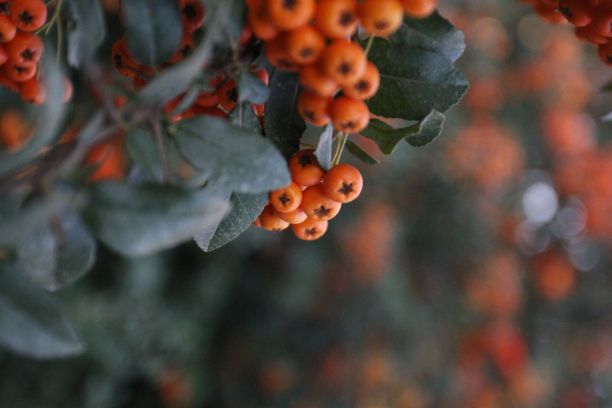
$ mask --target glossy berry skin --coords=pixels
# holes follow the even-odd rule
[[[311,63],[317,60],[325,47],[325,38],[316,29],[309,25],[305,25],[288,33],[286,40],[286,45],[289,56],[294,63],[299,65],[303,65]]]
[[[13,1],[10,6],[10,18],[19,30],[27,32],[35,31],[36,30],[43,26],[47,19],[47,8],[43,0],[21,0],[17,1]]]
[[[328,226],[328,221],[319,221],[311,219],[308,219],[303,222],[299,224],[292,225],[291,227],[293,231],[295,236],[300,239],[306,241],[312,241],[316,240],[320,238],[327,232]]]
[[[325,195],[333,200],[344,204],[355,200],[361,193],[363,186],[363,179],[361,174],[358,169],[348,164],[339,164],[331,169],[323,178],[322,188]]]
[[[320,221],[328,221],[334,218],[339,212],[341,208],[341,204],[325,195],[321,186],[322,185],[315,185],[307,188],[303,193],[302,203],[300,208],[307,214],[308,218]]]
[[[22,84],[20,90],[20,94],[22,98],[25,102],[31,103],[37,105],[43,104],[46,99],[46,88],[40,81],[35,78],[27,81]]]
[[[264,49],[264,53],[268,61],[272,65],[277,68],[287,71],[297,71],[298,67],[293,61],[290,55],[289,55],[286,43],[286,38],[283,36],[278,36],[265,44]]]
[[[15,36],[17,32],[17,29],[13,22],[5,15],[0,14],[0,43],[4,43],[12,41]]]
[[[331,100],[330,98],[318,95],[309,91],[302,91],[299,96],[297,103],[298,111],[303,119],[307,122],[317,126],[324,126],[330,122],[329,107]]]
[[[405,13],[414,18],[423,18],[427,17],[432,14],[435,10],[436,6],[436,0],[401,0],[402,5],[404,9]]]
[[[366,69],[367,61],[365,54],[362,48],[357,44],[347,40],[335,40],[326,48],[321,57],[321,66],[324,74],[337,82],[340,86],[349,86],[358,81],[363,75]]]
[[[11,60],[4,64],[4,69],[7,77],[11,80],[15,82],[23,82],[27,81],[31,79],[36,75],[37,69],[37,65],[22,66],[14,64]]]
[[[315,0],[266,0],[267,10],[268,16],[271,22],[277,27],[283,30],[293,30],[307,23],[313,17],[316,6]]]
[[[375,64],[368,62],[364,75],[354,84],[343,88],[344,95],[355,99],[366,100],[371,98],[376,95],[380,86],[380,73]]]
[[[12,41],[6,44],[5,47],[10,61],[16,65],[27,66],[36,65],[40,60],[42,56],[44,46],[42,40],[36,35],[29,33],[19,32]]]
[[[258,37],[262,40],[268,41],[274,38],[279,34],[280,30],[272,23],[268,17],[267,9],[265,4],[265,0],[253,0],[247,2],[249,10],[248,15],[248,28]]]
[[[277,212],[282,213],[290,213],[296,210],[300,206],[302,199],[302,190],[297,184],[292,183],[283,188],[272,191],[269,195],[269,199],[270,203]]]
[[[310,149],[306,149],[300,151],[293,155],[289,161],[289,168],[293,181],[297,184],[303,186],[312,186],[320,183],[325,173],[319,164],[314,154],[314,150]]]
[[[367,127],[369,123],[370,115],[369,109],[363,101],[344,96],[333,100],[329,109],[330,115],[335,129],[342,132],[353,133],[358,133]]]
[[[276,232],[284,230],[289,227],[289,223],[283,220],[279,217],[277,213],[272,206],[269,205],[264,208],[263,212],[259,215],[259,221],[263,229]]]
[[[382,37],[387,37],[399,29],[402,23],[404,15],[404,11],[402,5],[399,0],[363,0],[359,5],[358,10],[362,25],[369,34]]]
[[[299,77],[301,85],[311,91],[321,96],[327,97],[331,97],[338,91],[338,84],[332,79],[323,74],[318,64],[314,62],[313,64],[307,65],[301,68],[299,73]]]
[[[357,4],[356,0],[320,0],[315,13],[314,22],[315,27],[326,37],[334,39],[348,39],[356,32],[358,24],[357,11]]]
[[[297,208],[297,209],[291,212],[287,213],[278,213],[278,216],[285,221],[292,225],[297,224],[303,223],[308,218],[306,214],[301,208]]]

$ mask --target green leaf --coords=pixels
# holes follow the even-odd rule
[[[396,129],[386,123],[376,119],[372,119],[369,125],[365,130],[361,132],[361,135],[374,141],[378,146],[381,152],[387,155],[389,155],[393,153],[397,145],[407,137],[416,133],[419,131],[419,123],[416,123],[407,127]]]
[[[157,66],[166,61],[175,53],[179,46],[183,34],[180,11],[176,0],[131,0],[121,2],[128,47],[132,56],[140,63],[149,66]]]
[[[433,109],[445,113],[460,100],[467,90],[468,82],[453,65],[454,60],[463,52],[464,45],[463,36],[449,28],[447,21],[436,15],[423,21],[407,20],[396,34],[388,40],[376,38],[368,57],[379,67],[381,74],[381,85],[377,95],[367,103],[374,114],[384,117],[399,118],[410,120],[422,120]]]
[[[139,94],[139,102],[151,105],[160,104],[173,98],[186,90],[189,86],[198,76],[202,75],[203,67],[209,59],[217,42],[227,42],[226,34],[233,36],[237,30],[238,25],[242,24],[242,20],[237,17],[244,12],[244,2],[240,0],[210,0],[205,3],[206,7],[206,35],[190,56],[186,58],[178,64],[169,68],[157,75]]]
[[[264,208],[268,201],[268,193],[252,194],[245,194],[235,193],[231,195],[230,201],[232,208],[229,214],[216,226],[201,231],[194,236],[194,240],[203,251],[208,252],[215,250],[225,245],[235,239],[248,229]]]
[[[419,125],[418,132],[407,137],[406,141],[413,146],[418,147],[424,146],[428,144],[438,137],[442,131],[445,119],[445,115],[433,109],[433,111],[423,119]]]
[[[262,130],[259,118],[256,116],[249,103],[244,103],[239,105],[230,113],[229,117],[231,122],[235,125],[241,128],[255,133],[259,135],[262,133]]]
[[[0,266],[0,345],[13,352],[37,359],[44,359],[65,358],[77,355],[84,351],[83,345],[71,325],[62,314],[56,302],[47,294],[31,285],[6,266]]]
[[[249,72],[242,72],[238,80],[239,100],[240,103],[247,101],[258,104],[264,103],[269,98],[269,88],[256,76]]]
[[[285,160],[273,145],[267,140],[258,135],[237,127],[225,120],[206,116],[180,121],[174,127],[178,147],[182,154],[198,169],[208,174],[209,180],[231,191],[243,193],[254,193],[265,192],[285,186],[291,181]]]
[[[370,155],[355,143],[349,140],[347,141],[345,146],[347,150],[357,158],[363,162],[367,164],[373,165],[381,163],[380,161]]]
[[[146,180],[155,181],[159,181],[163,180],[163,169],[158,148],[150,132],[141,128],[134,128],[127,133],[126,147],[130,157],[141,173],[142,177]]]
[[[198,232],[218,223],[228,210],[228,202],[207,190],[194,191],[172,186],[156,185],[134,185],[114,183],[101,183],[92,187],[91,205],[86,212],[87,218],[98,238],[114,250],[126,256],[138,256],[150,254],[162,249],[170,248],[192,238]]]
[[[333,142],[333,138],[334,130],[332,124],[326,126],[321,134],[316,148],[314,153],[319,163],[324,169],[329,170],[331,167],[332,158]]]
[[[270,84],[270,96],[266,105],[265,112],[265,131],[266,137],[272,141],[279,149],[285,157],[289,157],[299,149],[300,139],[306,128],[305,124],[297,111],[297,97],[299,89],[299,83],[297,75],[276,70],[272,73]]]
[[[70,66],[77,67],[85,60],[93,56],[105,38],[106,32],[104,17],[99,1],[95,0],[69,0],[68,3],[69,18],[67,22],[67,59]]]

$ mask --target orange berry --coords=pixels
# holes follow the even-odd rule
[[[203,26],[204,20],[205,15],[204,8],[200,0],[179,0],[179,5],[181,13],[181,17],[183,26],[187,32],[191,33]]]
[[[13,40],[17,32],[17,29],[14,23],[5,15],[0,14],[0,42],[3,43],[9,42]]]
[[[31,134],[30,130],[28,129],[27,122],[19,111],[7,110],[0,115],[0,142],[7,150],[14,151],[20,149],[27,141]]]
[[[218,105],[220,101],[220,99],[218,93],[214,92],[203,92],[199,94],[197,100],[196,98],[196,103],[201,106],[206,107],[214,107]]]
[[[303,223],[308,218],[306,214],[301,208],[298,208],[293,211],[288,213],[278,213],[278,216],[285,221],[292,225],[297,224]]]
[[[582,27],[587,25],[592,22],[593,17],[591,13],[592,11],[592,6],[589,1],[583,0],[559,0],[559,11],[564,15],[567,20],[577,27]]]
[[[320,183],[325,173],[319,164],[313,149],[305,149],[294,154],[289,161],[289,168],[293,181],[297,184],[303,186],[312,186]]]
[[[289,223],[281,219],[277,213],[272,206],[268,205],[264,209],[260,215],[259,220],[262,228],[269,231],[275,231],[275,232],[284,230],[289,227]]]
[[[272,66],[288,71],[296,71],[297,67],[289,54],[286,42],[286,38],[283,36],[278,36],[265,44],[264,48],[264,52],[267,59]]]
[[[43,0],[20,0],[11,2],[10,7],[10,17],[11,19],[18,29],[27,32],[34,31],[43,26],[47,18],[47,8]]]
[[[15,82],[24,82],[29,80],[33,78],[36,74],[37,70],[37,66],[35,65],[24,66],[16,65],[11,61],[9,60],[4,66],[5,73],[9,79]]]
[[[399,29],[402,23],[404,15],[402,4],[397,0],[364,0],[359,6],[359,15],[361,19],[361,23],[365,30],[372,35],[383,37],[387,37]]]
[[[248,2],[248,6],[249,10],[248,15],[248,24],[251,31],[259,38],[265,41],[268,41],[278,36],[279,30],[269,19],[266,6],[264,0],[256,0]]]
[[[376,65],[368,61],[366,69],[363,76],[354,84],[343,88],[343,94],[352,98],[364,100],[371,98],[376,94],[380,86],[380,73]]]
[[[311,219],[319,221],[328,221],[334,218],[340,211],[342,204],[328,197],[324,192],[320,184],[319,184],[308,187],[303,193],[302,203],[300,207],[307,215]]]
[[[321,57],[321,66],[324,73],[329,77],[337,82],[340,86],[348,86],[358,81],[363,75],[366,69],[367,59],[362,48],[357,44],[347,40],[334,40],[324,51]]]
[[[299,77],[301,85],[313,92],[321,96],[327,97],[331,97],[338,91],[338,84],[332,79],[324,75],[321,71],[320,66],[316,63],[308,65],[301,68],[299,73]]]
[[[171,64],[175,64],[183,60],[190,55],[195,47],[195,43],[194,38],[192,33],[186,33],[182,38],[176,51],[173,55],[168,62]]]
[[[305,90],[300,93],[297,103],[298,107],[298,111],[304,120],[316,126],[324,126],[330,122],[329,107],[331,99]]]
[[[317,60],[325,47],[325,39],[316,29],[309,25],[305,25],[288,33],[286,40],[286,45],[289,56],[293,62],[299,65],[309,64]]]
[[[125,177],[126,169],[126,162],[123,141],[123,135],[120,134],[108,140],[93,147],[86,159],[86,163],[95,166],[96,169],[89,179],[92,182],[106,180],[115,180],[120,181]]]
[[[313,17],[316,6],[315,0],[266,0],[268,16],[269,16],[271,22],[277,27],[284,30],[291,30],[299,27],[307,23]]]
[[[46,88],[38,79],[34,78],[22,83],[20,90],[20,94],[23,100],[23,101],[37,105],[43,104],[46,99]]]
[[[326,232],[328,228],[328,221],[317,221],[312,219],[308,219],[303,222],[299,224],[292,225],[292,229],[296,237],[302,240],[309,241],[317,240],[323,236]]]
[[[368,126],[370,118],[370,113],[368,108],[364,101],[344,96],[333,100],[329,109],[332,122],[336,130],[349,133],[357,133],[364,129]]]
[[[344,204],[355,200],[361,193],[363,186],[363,179],[359,170],[348,164],[339,164],[331,169],[323,178],[322,189],[326,196],[336,201]]]
[[[28,66],[35,65],[38,63],[42,56],[44,46],[42,40],[37,35],[30,33],[20,32],[16,34],[13,40],[5,45],[6,50],[10,61],[16,65],[23,66]]]
[[[436,7],[436,0],[401,0],[405,13],[414,18],[423,18],[427,17],[433,13]]]
[[[314,25],[323,35],[329,38],[340,39],[346,39],[351,37],[357,29],[358,24],[357,11],[357,2],[354,0],[320,0],[317,7],[314,18]]]
[[[217,92],[219,96],[219,104],[225,111],[230,112],[235,108],[238,102],[238,90],[236,82],[234,79],[229,79],[225,84],[221,86]]]
[[[302,199],[302,190],[297,184],[292,183],[287,186],[273,191],[269,194],[269,201],[276,211],[280,213],[289,213],[294,211],[300,206]]]

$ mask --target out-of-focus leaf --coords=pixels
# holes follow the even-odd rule
[[[242,72],[238,81],[239,101],[240,103],[246,101],[259,104],[263,103],[269,98],[269,88],[256,76],[249,72]]]
[[[93,230],[100,240],[116,251],[127,256],[137,256],[150,254],[159,250],[169,248],[190,239],[200,231],[218,223],[227,212],[229,205],[225,200],[206,190],[194,191],[172,186],[156,185],[143,185],[139,186],[115,183],[101,183],[92,187],[91,205],[86,212],[87,218]]]
[[[121,2],[123,19],[125,25],[128,48],[135,59],[142,64],[149,66],[156,66],[168,60],[178,49],[183,33],[179,7],[176,0],[130,0]]]
[[[126,147],[130,157],[141,172],[142,172],[145,179],[153,181],[159,181],[163,180],[163,169],[159,152],[151,133],[141,128],[134,128],[127,134]]]
[[[317,159],[322,167],[327,170],[331,167],[332,157],[332,145],[334,130],[332,124],[326,126],[321,134],[316,148],[314,153]]]
[[[78,67],[82,61],[89,58],[94,55],[96,51],[105,38],[106,30],[104,18],[100,3],[96,0],[69,0],[68,3],[69,18],[67,24],[67,59],[69,64],[74,67]]]
[[[269,87],[270,89],[270,96],[266,105],[265,112],[265,131],[266,137],[272,141],[287,158],[298,150],[300,139],[306,128],[305,124],[299,115],[296,104],[299,87],[299,83],[297,75],[276,70],[272,75]]]
[[[369,125],[365,130],[361,132],[361,135],[374,141],[378,146],[382,153],[388,155],[392,154],[399,143],[407,137],[416,133],[419,131],[419,123],[416,123],[407,127],[396,129],[386,123],[376,119],[372,119]]]
[[[251,131],[257,134],[261,134],[262,130],[261,125],[259,119],[255,114],[252,109],[249,103],[244,103],[239,105],[230,113],[229,117],[232,123],[237,126],[248,131]]]
[[[435,110],[433,110],[420,122],[418,132],[410,135],[406,138],[406,141],[413,146],[418,147],[424,146],[432,142],[435,138],[439,136],[442,131],[445,119],[445,115]]]
[[[34,287],[6,266],[0,266],[0,345],[16,353],[37,359],[45,359],[66,358],[80,354],[85,349],[71,325],[62,314],[56,302],[48,295]]]
[[[455,62],[465,52],[465,38],[463,32],[454,27],[449,21],[445,19],[438,13],[434,13],[430,17],[423,19],[415,19],[406,17],[404,25],[397,33],[403,43],[408,44],[412,44],[416,47],[421,47],[445,55],[451,62]]]
[[[211,181],[231,191],[243,193],[256,193],[269,191],[287,185],[291,181],[285,160],[273,145],[267,140],[257,135],[232,125],[225,120],[212,117],[200,117],[182,121],[175,125],[175,135],[180,151],[194,166],[208,174]]]
[[[355,143],[349,140],[346,144],[346,149],[357,158],[363,162],[372,165],[379,164],[380,162],[379,160],[373,157],[365,151]]]

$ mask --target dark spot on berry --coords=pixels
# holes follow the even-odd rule
[[[350,130],[354,128],[356,125],[354,121],[348,121],[340,124],[342,129],[346,129]]]
[[[238,100],[238,93],[237,88],[232,88],[228,90],[226,94],[229,100],[233,102],[237,102]]]
[[[305,230],[305,234],[308,236],[314,236],[318,234],[318,229],[316,227],[312,227]]]
[[[316,115],[313,111],[307,110],[305,110],[304,113],[304,115],[308,120],[313,121],[316,119]]]
[[[314,162],[313,158],[309,155],[304,154],[299,157],[298,163],[299,163],[301,167],[305,167],[305,166],[313,164]],[[308,112],[303,113],[306,115],[307,113]]]
[[[315,215],[319,217],[324,217],[328,215],[331,211],[332,210],[325,207],[326,206],[321,205],[320,207],[315,209],[314,212]]]
[[[192,49],[191,45],[185,45],[179,50],[179,54],[184,58],[186,57],[191,53]]]
[[[305,58],[309,58],[310,57],[314,54],[314,50],[312,48],[306,47],[304,48],[302,48],[299,53],[301,57]]]
[[[338,67],[338,72],[342,74],[343,75],[347,75],[351,73],[352,71],[352,67],[350,63],[346,62],[342,62]]]
[[[23,11],[18,17],[20,22],[25,25],[29,25],[33,23],[34,17],[34,16],[27,11]]]
[[[286,195],[288,194],[284,193],[277,199],[280,201],[283,206],[286,206],[292,200]]]
[[[292,10],[297,6],[298,0],[284,0],[283,3],[283,8],[290,10]]]
[[[347,183],[344,182],[343,181],[342,186],[339,190],[338,188],[338,192],[344,195],[348,195],[354,192],[353,183]]]
[[[339,21],[340,25],[345,27],[351,25],[355,21],[355,17],[353,13],[351,11],[345,10],[347,11],[343,11],[340,15]]]
[[[378,20],[380,21],[376,21],[374,24],[375,29],[380,30],[384,30],[388,28],[389,26],[389,22],[384,20]]]
[[[21,54],[20,54],[23,59],[27,61],[33,61],[36,55],[36,53],[28,48],[24,49],[26,50],[23,50]]]
[[[568,20],[572,19],[574,16],[574,14],[569,7],[565,6],[561,7],[559,7],[558,11],[562,13]]]
[[[3,2],[5,3],[0,3],[0,14],[7,15],[9,14],[9,3],[7,2]]]
[[[195,5],[190,3],[185,6],[182,10],[182,14],[184,15],[187,20],[191,20],[196,19],[198,15],[196,6]]]
[[[293,68],[293,66],[292,62],[286,59],[282,58],[280,58],[277,62],[278,65],[283,68],[289,69]]]
[[[123,65],[123,59],[121,55],[119,54],[114,54],[112,58],[113,60],[113,64],[117,67],[122,67]]]
[[[355,89],[360,92],[363,93],[365,93],[370,90],[370,85],[368,81],[364,80],[360,80],[355,86]]]
[[[28,70],[24,67],[19,66],[15,66],[14,68],[16,73],[21,74],[27,71]]]

